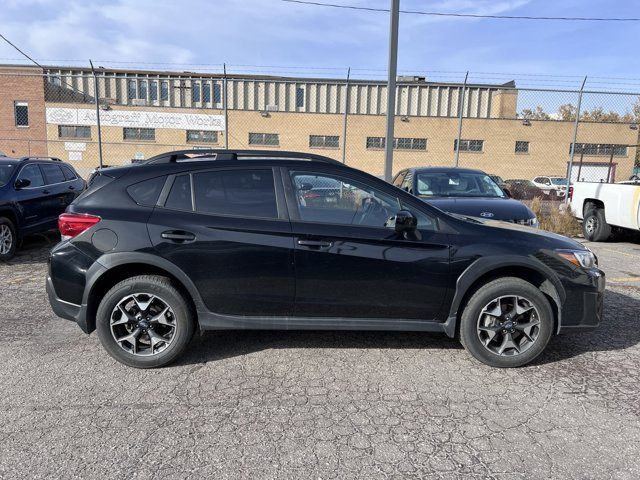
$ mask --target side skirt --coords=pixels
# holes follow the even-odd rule
[[[244,329],[257,330],[345,330],[388,331],[403,331],[442,332],[451,337],[455,337],[455,317],[449,317],[445,322],[421,320],[395,319],[323,317],[291,317],[249,316],[241,316],[225,315],[199,311],[198,315],[199,325],[202,330],[240,330]]]

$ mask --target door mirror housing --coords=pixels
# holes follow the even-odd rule
[[[405,210],[401,210],[396,213],[395,218],[395,224],[394,228],[396,233],[401,234],[405,234],[415,232],[418,223],[417,219],[411,211]]]
[[[24,179],[17,179],[15,183],[15,189],[18,190],[29,187],[31,185],[31,181],[28,179],[22,178]]]

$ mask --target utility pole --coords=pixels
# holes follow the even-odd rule
[[[396,88],[397,66],[398,35],[399,13],[399,4],[400,0],[391,0],[390,17],[390,34],[389,43],[388,66],[387,99],[387,108],[385,152],[384,179],[389,182],[392,180],[393,166],[393,151],[394,129],[394,123],[396,104]]]
[[[466,94],[466,89],[468,77],[468,70],[465,76],[464,82],[461,93],[459,96],[459,107],[458,130],[455,153],[455,167],[459,167],[459,155],[461,138],[462,130],[463,114],[465,106]]]
[[[99,161],[99,167],[102,168],[103,166],[102,137],[101,136],[100,110],[99,105],[99,94],[97,78],[95,70],[91,59],[90,61],[89,59],[93,77],[94,91],[94,96],[96,112],[97,124],[98,139]]]
[[[343,137],[342,160],[342,164],[346,163],[346,153],[347,131],[347,125],[349,105],[349,92],[350,68],[349,66],[347,73],[345,85],[345,108],[343,120]]]
[[[567,179],[567,189],[565,197],[565,203],[568,204],[569,202],[569,188],[571,184],[572,171],[575,152],[580,115],[581,115],[581,106],[584,88],[587,80],[587,76],[585,76],[581,86],[578,98],[575,121],[574,124],[573,140],[571,146],[570,159],[569,159]]]

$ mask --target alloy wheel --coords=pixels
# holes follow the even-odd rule
[[[597,227],[597,219],[595,216],[591,216],[586,220],[585,225],[585,229],[589,235],[594,233]]]
[[[0,254],[5,255],[9,253],[13,245],[13,235],[11,230],[9,226],[3,223],[0,227]]]
[[[139,356],[147,356],[156,355],[167,349],[175,337],[177,326],[175,315],[168,303],[156,295],[144,293],[136,293],[127,296],[120,300],[113,310],[110,317],[110,327],[112,335],[118,345],[127,352]]]
[[[496,298],[490,302],[482,309],[477,322],[477,335],[484,347],[492,353],[499,356],[514,356],[522,354],[534,345],[540,333],[540,317],[538,311],[530,300],[522,296],[510,295]]]

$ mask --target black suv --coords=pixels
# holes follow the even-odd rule
[[[80,178],[72,166],[52,157],[28,157],[16,158],[0,157],[0,260],[7,260],[15,254],[18,243],[26,235],[48,231],[57,227],[58,217],[77,196],[81,193],[85,186],[84,180]]]
[[[75,321],[87,334],[95,329],[105,349],[120,362],[133,367],[159,367],[178,358],[196,330],[239,329],[304,329],[433,331],[457,337],[475,358],[491,366],[512,367],[528,363],[542,352],[552,335],[596,327],[600,322],[605,281],[593,254],[574,240],[528,227],[496,221],[480,221],[448,214],[375,177],[322,156],[296,152],[199,150],[170,152],[138,165],[98,171],[88,188],[59,219],[64,240],[51,251],[47,289],[51,305],[59,316]],[[325,189],[320,195],[310,195],[316,187]]]

